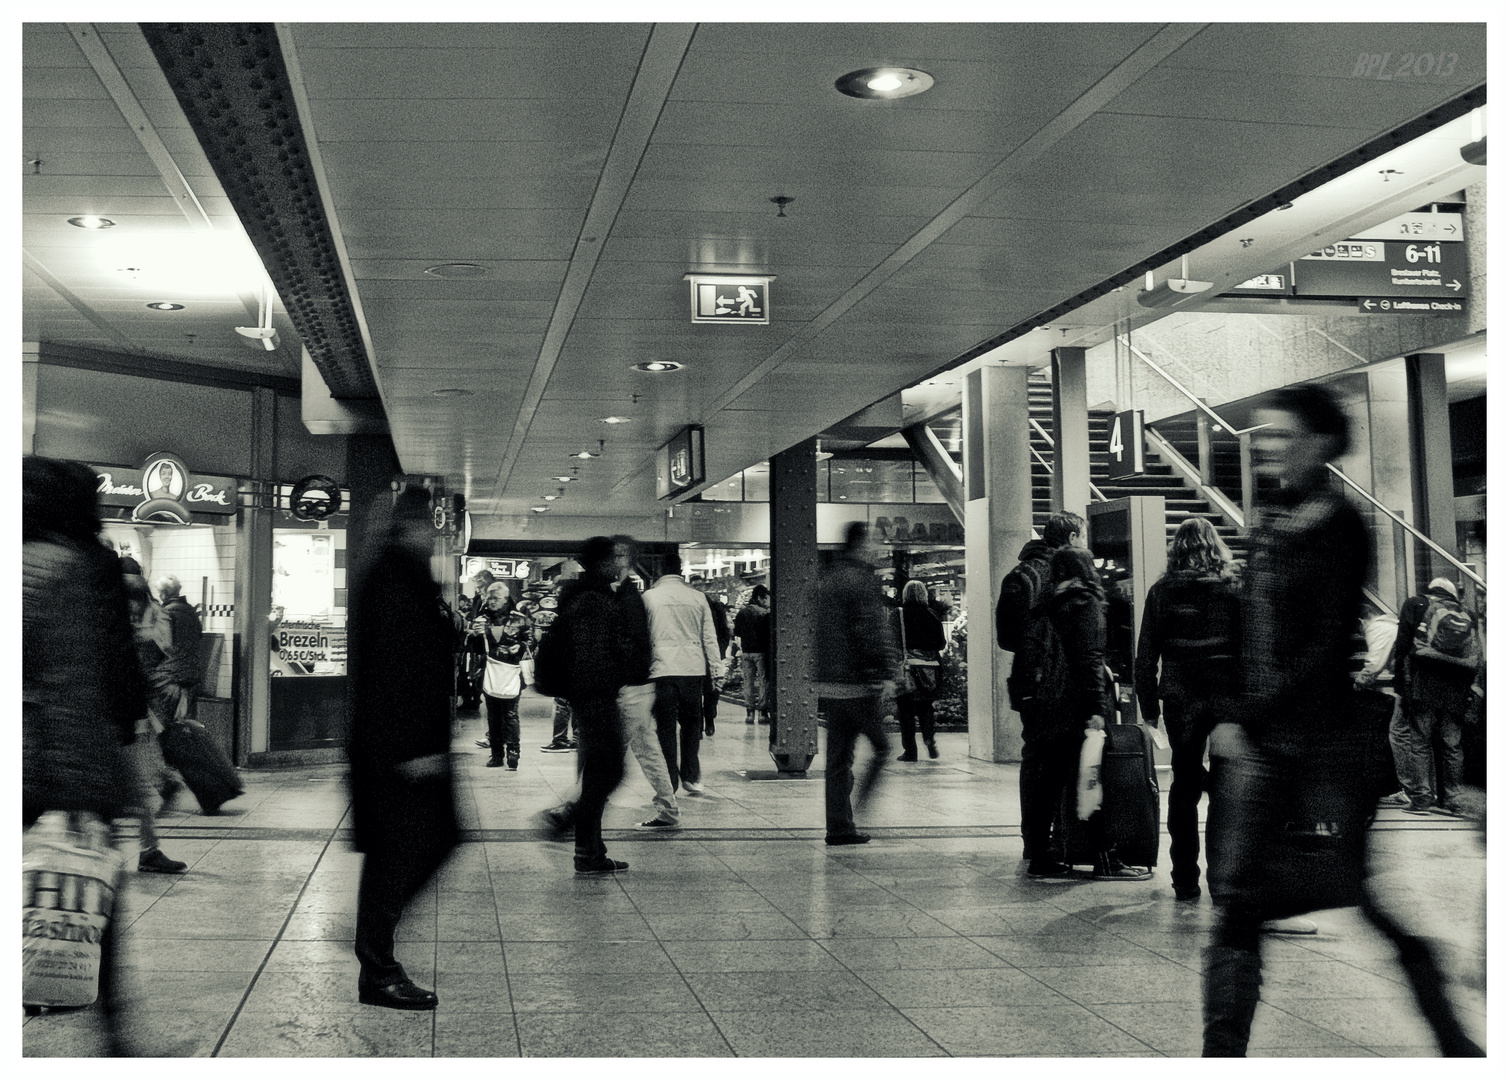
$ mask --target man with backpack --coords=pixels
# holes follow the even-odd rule
[[[1019,553],[1019,564],[1003,578],[995,614],[998,647],[1015,655],[1021,652],[1028,614],[1047,593],[1051,584],[1051,558],[1058,548],[1083,545],[1085,519],[1069,511],[1060,511],[1051,515],[1045,525],[1042,539],[1031,539]],[[1043,768],[1039,752],[1042,742],[1031,738],[1035,717],[1032,705],[1018,693],[1020,681],[1016,676],[1014,659],[1013,676],[1007,680],[1011,707],[1022,713],[1024,732],[1022,775],[1031,775]],[[1021,785],[1021,807],[1024,822],[1031,815],[1025,785]],[[1024,839],[1024,857],[1030,861],[1040,857]]]
[[[1455,584],[1444,578],[1434,578],[1423,593],[1402,604],[1394,653],[1395,683],[1409,721],[1412,745],[1403,779],[1411,813],[1424,813],[1437,810],[1435,749],[1439,746],[1441,768],[1439,810],[1454,815],[1460,812],[1459,802],[1463,786],[1462,720],[1471,705],[1472,686],[1481,662],[1475,618],[1460,605]]]

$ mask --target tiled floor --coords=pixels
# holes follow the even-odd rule
[[[132,1030],[142,1052],[158,1056],[715,1057],[1184,1056],[1199,1054],[1199,953],[1213,914],[1209,902],[1174,903],[1164,865],[1149,883],[1040,884],[1022,879],[1015,767],[968,760],[964,735],[940,735],[940,760],[889,765],[876,802],[859,816],[876,838],[864,847],[823,846],[821,757],[809,781],[748,781],[745,770],[769,770],[765,729],[746,726],[737,707],[725,705],[716,736],[702,745],[707,796],[682,798],[683,830],[650,837],[631,828],[650,813],[648,786],[633,763],[605,818],[610,852],[632,868],[612,880],[574,878],[570,847],[536,839],[529,817],[572,789],[575,756],[537,752],[548,737],[548,703],[526,698],[520,771],[483,769],[479,719],[462,721],[456,740],[466,841],[401,925],[399,955],[417,982],[437,988],[437,1013],[405,1014],[359,1005],[352,942],[359,861],[342,828],[348,802],[340,768],[246,774],[248,792],[213,819],[191,812],[164,816],[164,850],[192,865],[185,877],[132,874],[124,914]],[[1264,999],[1253,1028],[1252,1056],[1426,1056],[1435,1053],[1388,946],[1353,910],[1318,913],[1316,937],[1267,939]],[[1375,828],[1376,878],[1389,903],[1438,940],[1455,978],[1451,991],[1472,1032],[1485,1038],[1484,845],[1466,822],[1383,811]],[[96,1016],[89,1010],[25,1018],[25,1056],[80,1056],[97,1052]]]

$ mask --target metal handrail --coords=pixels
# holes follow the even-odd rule
[[[1258,430],[1269,425],[1258,425],[1243,429],[1234,429],[1227,420],[1223,418],[1195,396],[1144,353],[1135,347],[1128,336],[1119,336],[1119,340],[1126,345],[1129,351],[1143,361],[1197,407],[1211,417],[1224,429],[1237,436]]]
[[[1056,445],[1054,440],[1036,419],[1029,416],[1029,423],[1046,442],[1052,447]],[[1045,459],[1043,455],[1029,444],[1029,448],[1050,475],[1054,472],[1052,464]],[[1109,502],[1109,498],[1091,481],[1089,485],[1092,494],[1100,501]]]
[[[1473,581],[1486,593],[1486,581],[1474,572],[1466,565],[1422,532],[1385,506],[1369,492],[1333,464],[1328,464],[1327,468],[1382,513],[1401,526],[1407,531],[1453,565],[1465,576]]]

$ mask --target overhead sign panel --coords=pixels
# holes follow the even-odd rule
[[[1329,245],[1293,263],[1295,295],[1301,297],[1463,297],[1468,279],[1465,246],[1459,242],[1427,241],[1416,242],[1349,240]]]
[[[692,323],[746,324],[765,325],[770,324],[770,284],[774,279],[768,276],[686,275],[690,285]]]
[[[1460,241],[1464,239],[1462,215],[1455,213],[1431,213],[1426,212],[1401,215],[1373,227],[1358,231],[1353,239],[1366,240]]]
[[[1145,473],[1145,442],[1142,410],[1132,410],[1114,414],[1108,433],[1108,477],[1116,479],[1139,475]]]
[[[702,427],[693,425],[686,427],[662,447],[657,454],[657,497],[662,499],[674,497],[705,480],[705,458]]]
[[[1406,298],[1368,297],[1358,300],[1358,312],[1372,314],[1460,314],[1466,311],[1465,300],[1436,298],[1419,300]]]

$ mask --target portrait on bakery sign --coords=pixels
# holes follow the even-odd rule
[[[140,469],[92,465],[100,481],[97,489],[100,505],[129,508],[134,521],[190,524],[195,513],[230,516],[236,512],[236,481],[231,477],[194,475],[179,456],[161,451],[148,456]]]

